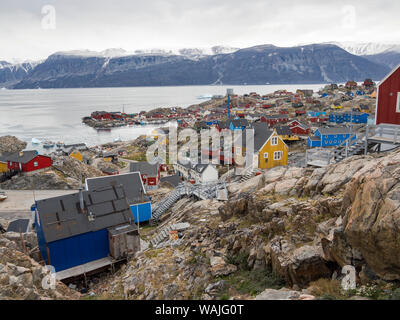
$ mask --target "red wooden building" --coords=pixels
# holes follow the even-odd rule
[[[289,122],[288,125],[289,126],[291,131],[293,134],[302,135],[309,135],[311,130],[310,130],[309,126],[295,119]]]
[[[159,163],[153,164],[151,164],[147,162],[131,162],[130,165],[130,172],[139,172],[144,186],[145,186],[147,190],[152,189],[158,188],[158,187],[160,180],[160,165]]]
[[[400,64],[389,74],[381,81],[378,87],[377,101],[376,114],[376,124],[389,124],[400,125]]]
[[[37,151],[33,150],[34,151],[25,151],[17,153],[9,154],[4,157],[7,162],[8,168],[10,170],[15,170],[25,172],[30,172],[46,168],[51,167],[52,163],[52,159],[47,156],[39,155]]]
[[[278,114],[276,115],[264,115],[260,117],[260,122],[265,122],[269,124],[269,126],[273,126],[276,124],[289,122],[289,119],[287,114]]]

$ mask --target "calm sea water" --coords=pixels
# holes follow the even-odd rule
[[[13,135],[29,143],[28,148],[33,148],[30,144],[33,137],[40,140],[63,141],[67,144],[84,142],[91,146],[114,141],[119,136],[123,141],[134,139],[140,135],[150,133],[154,128],[137,126],[114,129],[110,132],[99,132],[81,123],[81,118],[90,114],[94,111],[122,111],[123,106],[126,113],[135,113],[143,110],[147,111],[159,107],[171,107],[176,106],[185,107],[206,101],[200,97],[215,95],[224,95],[227,88],[233,88],[235,93],[240,94],[255,92],[262,94],[271,93],[279,89],[285,89],[292,91],[299,89],[312,89],[317,90],[325,85],[276,85],[254,86],[198,86],[111,88],[67,89],[13,90],[0,90],[0,136]]]

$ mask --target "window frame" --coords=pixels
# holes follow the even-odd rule
[[[273,136],[271,139],[271,145],[274,146],[278,145],[278,141],[279,143],[278,138],[277,136]],[[276,143],[273,142],[276,141]]]
[[[400,92],[397,93],[396,109],[396,113],[400,113]]]
[[[269,157],[268,152],[264,152],[263,157],[265,158],[263,159],[268,159]]]
[[[281,151],[274,151],[274,156],[273,154],[274,161],[278,161],[282,160],[283,152]],[[275,156],[278,155],[279,155],[279,157]]]

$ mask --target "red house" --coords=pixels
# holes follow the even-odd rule
[[[297,120],[293,120],[287,124],[289,125],[291,131],[293,134],[302,135],[308,135],[310,134],[310,130],[309,126]]]
[[[378,87],[377,99],[376,116],[376,124],[389,124],[400,125],[400,64],[389,74],[381,81]]]
[[[11,170],[15,170],[25,172],[30,172],[46,168],[51,167],[52,163],[52,159],[47,156],[39,155],[37,151],[34,150],[30,151],[25,151],[17,153],[6,155],[4,159],[7,161],[8,169]]]
[[[158,186],[160,181],[160,165],[159,163],[155,164],[151,164],[147,162],[131,162],[130,165],[130,172],[139,172],[142,180],[143,184],[147,190],[151,189],[155,189],[159,187]]]
[[[273,126],[276,124],[281,123],[285,123],[289,121],[288,115],[284,114],[278,114],[276,115],[265,115],[261,116],[260,121],[261,122],[265,122],[269,124],[269,126]]]

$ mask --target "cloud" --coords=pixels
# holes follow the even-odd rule
[[[169,48],[184,47],[204,47],[222,44],[243,47],[268,43],[283,46],[288,46],[300,43],[310,43],[331,41],[396,42],[400,39],[400,23],[398,17],[400,10],[400,2],[385,0],[379,2],[374,0],[354,1],[339,0],[335,1],[304,0],[300,2],[286,0],[278,1],[254,0],[250,1],[236,0],[121,0],[117,1],[99,0],[3,0],[0,13],[0,58],[38,59],[46,57],[53,52],[77,49],[103,50],[107,48],[121,47],[127,50],[161,47]],[[44,30],[41,26],[42,15],[41,10],[44,5],[53,5],[56,11],[56,30]],[[343,9],[354,8],[354,17],[351,17],[351,11]]]

